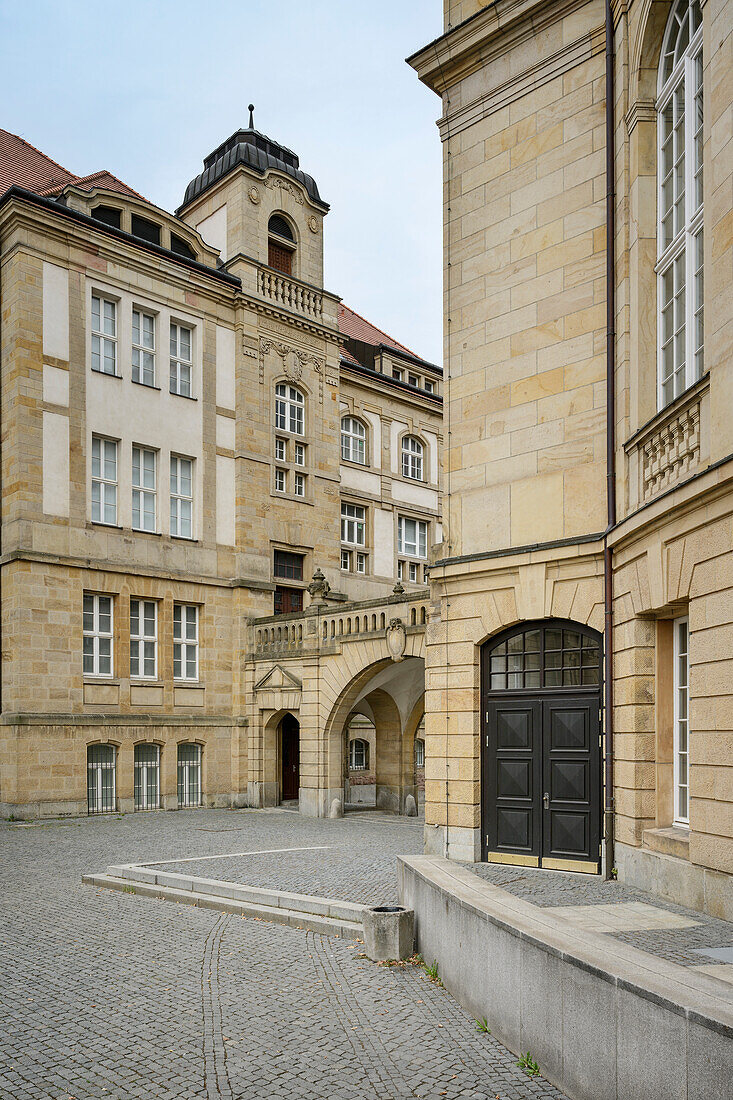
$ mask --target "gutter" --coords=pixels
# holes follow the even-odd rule
[[[607,538],[616,525],[615,406],[615,174],[614,91],[614,34],[612,0],[605,0],[605,119],[606,141],[606,282],[607,308],[606,359],[606,444],[607,482],[607,529],[604,539],[604,639],[605,721],[604,832],[606,844],[605,855],[605,877],[610,880],[615,863],[614,854],[615,823],[614,818],[614,704],[613,591],[613,570],[612,549]]]
[[[124,231],[108,225],[83,213],[64,206],[53,199],[47,198],[21,187],[13,186],[0,196],[0,208],[13,199],[16,198],[54,213],[148,252],[229,285],[236,290],[241,290],[241,279],[226,272],[213,269],[198,261],[189,259],[151,242],[147,242]]]

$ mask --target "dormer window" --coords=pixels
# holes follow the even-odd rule
[[[170,239],[170,250],[174,253],[193,260],[196,260],[196,254],[189,244],[181,237],[171,232]]]
[[[131,231],[132,235],[155,245],[160,245],[161,241],[159,225],[134,213],[131,216]]]
[[[92,209],[91,214],[94,219],[112,227],[119,229],[121,228],[121,209],[105,205],[99,205]]]
[[[282,215],[274,214],[270,218],[268,224],[268,265],[288,275],[293,274],[293,258],[295,250],[295,239],[293,230],[288,222]]]

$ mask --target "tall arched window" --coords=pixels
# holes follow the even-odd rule
[[[702,376],[704,369],[703,321],[703,93],[702,20],[699,0],[676,0],[669,17],[664,37],[659,71],[658,120],[658,260],[659,343],[658,404],[662,409]]]
[[[341,419],[341,456],[343,460],[366,465],[366,428],[360,421],[347,415]]]
[[[295,238],[293,230],[289,222],[281,215],[276,213],[270,216],[268,223],[268,265],[289,275],[292,274],[295,248]]]
[[[280,383],[276,386],[275,395],[275,425],[278,429],[291,432],[298,435],[304,435],[304,396],[298,389],[285,383]]]
[[[402,441],[402,472],[403,476],[414,480],[423,480],[423,464],[424,448],[422,442],[414,436],[405,436]]]

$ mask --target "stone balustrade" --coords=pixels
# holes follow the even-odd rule
[[[320,291],[285,274],[268,267],[259,267],[257,284],[259,294],[274,305],[316,321],[321,321],[323,317],[323,296]]]
[[[399,604],[399,608],[386,606],[387,601],[353,604],[337,613],[330,610],[310,611],[301,615],[270,616],[252,622],[254,657],[276,654],[296,654],[306,650],[314,650],[358,638],[362,639],[371,635],[384,636],[393,616],[401,619],[405,627],[425,627],[427,620],[427,594],[420,594],[419,598],[388,602]]]

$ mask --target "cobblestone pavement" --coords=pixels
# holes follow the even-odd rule
[[[540,907],[557,907],[618,904],[640,902],[689,919],[694,925],[687,928],[609,932],[604,933],[640,949],[684,966],[699,966],[709,960],[700,952],[707,948],[733,947],[733,924],[673,904],[655,896],[613,881],[605,881],[594,876],[553,872],[536,869],[477,863],[466,865],[473,873],[519,897]]]
[[[541,1079],[529,1079],[515,1066],[515,1058],[490,1036],[477,1033],[469,1015],[419,970],[381,968],[360,957],[360,946],[278,925],[81,885],[80,876],[120,862],[139,862],[269,848],[324,845],[351,846],[354,870],[322,862],[318,850],[302,853],[310,892],[333,894],[339,883],[345,891],[347,873],[364,878],[366,855],[372,864],[369,889],[395,894],[393,854],[421,846],[415,823],[366,815],[333,822],[293,818],[288,813],[201,811],[48,822],[34,828],[0,823],[0,895],[3,907],[0,940],[2,1035],[0,1039],[0,1100],[253,1100],[386,1100],[406,1097],[493,1100],[562,1099],[560,1093]],[[283,886],[301,882],[291,865],[280,863]]]

